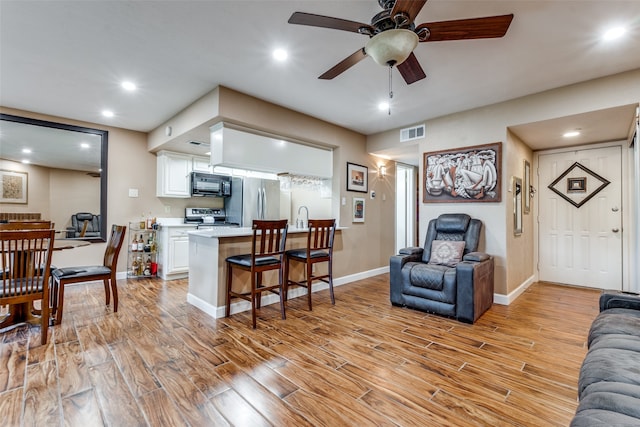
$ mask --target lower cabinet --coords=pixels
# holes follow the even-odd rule
[[[189,243],[188,232],[197,229],[192,225],[180,225],[178,226],[161,226],[159,233],[159,256],[158,275],[165,280],[184,278],[188,276],[189,260]]]

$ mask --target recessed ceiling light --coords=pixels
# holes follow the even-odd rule
[[[109,118],[114,117],[114,113],[112,111],[108,110],[103,110],[102,113],[103,116]]]
[[[570,131],[563,134],[563,137],[567,138],[574,137],[580,135],[580,132],[578,131]]]
[[[32,153],[32,150],[27,148],[23,148],[22,151],[22,153],[28,154]]]
[[[606,31],[603,35],[603,39],[608,41],[609,40],[613,40],[622,37],[626,32],[626,28],[622,27],[615,27]]]
[[[133,91],[137,89],[136,85],[133,83],[129,81],[123,81],[121,84],[122,88],[128,91]]]
[[[81,143],[81,148],[87,149],[91,146],[87,143]]]
[[[24,164],[28,164],[31,162],[27,159],[23,159],[22,162]]]
[[[273,58],[278,61],[284,61],[288,58],[288,54],[286,50],[282,49],[278,48],[280,49],[275,49],[273,52]]]
[[[378,109],[382,111],[388,111],[389,107],[389,103],[387,102],[380,102],[378,105]]]

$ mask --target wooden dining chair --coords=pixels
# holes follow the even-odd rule
[[[309,310],[312,310],[312,283],[315,281],[321,281],[329,284],[331,303],[335,304],[333,285],[332,263],[333,253],[333,246],[336,226],[335,219],[309,219],[308,224],[307,243],[306,248],[294,249],[286,251],[285,256],[285,302],[288,298],[288,292],[289,286],[299,286],[307,288],[307,297]],[[292,261],[304,264],[305,275],[303,280],[295,281],[289,279],[290,267]],[[314,265],[322,262],[327,262],[327,273],[313,275]]]
[[[116,272],[118,256],[124,240],[126,230],[126,226],[116,225],[112,225],[111,232],[106,248],[102,265],[94,265],[74,267],[68,267],[56,269],[52,272],[53,284],[53,297],[52,310],[55,317],[55,324],[60,324],[63,316],[64,298],[64,288],[66,284],[95,281],[102,281],[104,286],[105,294],[105,304],[109,306],[111,294],[113,297],[113,309],[116,313],[118,309],[118,300]]]
[[[5,223],[0,223],[0,230],[27,230],[48,229],[52,229],[53,225],[51,221],[12,221]]]
[[[41,300],[41,345],[46,344],[47,340],[49,321],[49,281],[51,257],[54,238],[54,229],[38,229],[36,230],[0,230],[0,266],[3,273],[0,279],[0,305],[14,305],[15,311],[8,316],[14,316],[18,312],[26,317],[30,305],[35,301]]]
[[[260,308],[262,293],[267,291],[278,294],[280,298],[280,308],[282,320],[286,319],[284,303],[283,272],[282,268],[287,234],[287,220],[254,220],[252,224],[253,233],[252,242],[252,249],[250,254],[235,255],[226,258],[227,270],[227,283],[226,318],[230,315],[231,298],[236,297],[250,301],[252,314],[252,327],[256,329],[256,309]],[[233,267],[250,272],[250,290],[246,292],[235,292],[232,288]],[[278,283],[263,284],[263,272],[278,269]]]

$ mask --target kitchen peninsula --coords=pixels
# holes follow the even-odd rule
[[[188,232],[189,238],[189,281],[187,301],[216,319],[225,316],[226,293],[226,266],[225,259],[229,256],[251,252],[251,246],[253,231],[248,227],[219,227],[212,229]],[[295,228],[290,226],[287,235],[286,249],[305,248],[307,239],[307,228]],[[231,314],[250,309],[250,302],[240,300],[231,304]],[[337,257],[342,249],[341,232],[345,227],[337,227],[334,248],[334,253]],[[250,279],[248,273],[234,271],[234,275],[238,274],[239,279],[234,279],[233,283],[245,283],[248,289],[250,285]],[[262,301],[262,307],[279,301],[277,296],[273,294],[264,294]],[[293,287],[289,292],[289,299],[302,295],[306,292],[304,288]],[[277,272],[265,272],[264,277],[264,282],[272,282],[277,280]],[[324,283],[320,282],[314,287],[314,291],[325,289],[329,286]],[[291,274],[294,278],[302,274],[302,269],[292,269]]]

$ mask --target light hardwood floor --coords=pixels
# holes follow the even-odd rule
[[[337,287],[335,307],[330,304],[328,290],[314,294],[313,312],[308,312],[304,297],[288,301],[286,321],[280,319],[277,304],[260,309],[257,330],[252,330],[248,312],[217,321],[186,303],[187,281],[119,280],[120,310],[115,314],[105,307],[102,283],[66,287],[64,323],[51,329],[48,345],[40,346],[39,327],[23,325],[0,335],[0,425],[5,426],[146,426],[210,426],[225,425],[248,426],[395,426],[568,426],[576,407],[576,389],[579,367],[586,352],[585,341],[590,323],[597,314],[599,291],[536,283],[510,306],[494,305],[474,326],[413,310],[390,306],[388,295],[388,274]]]

